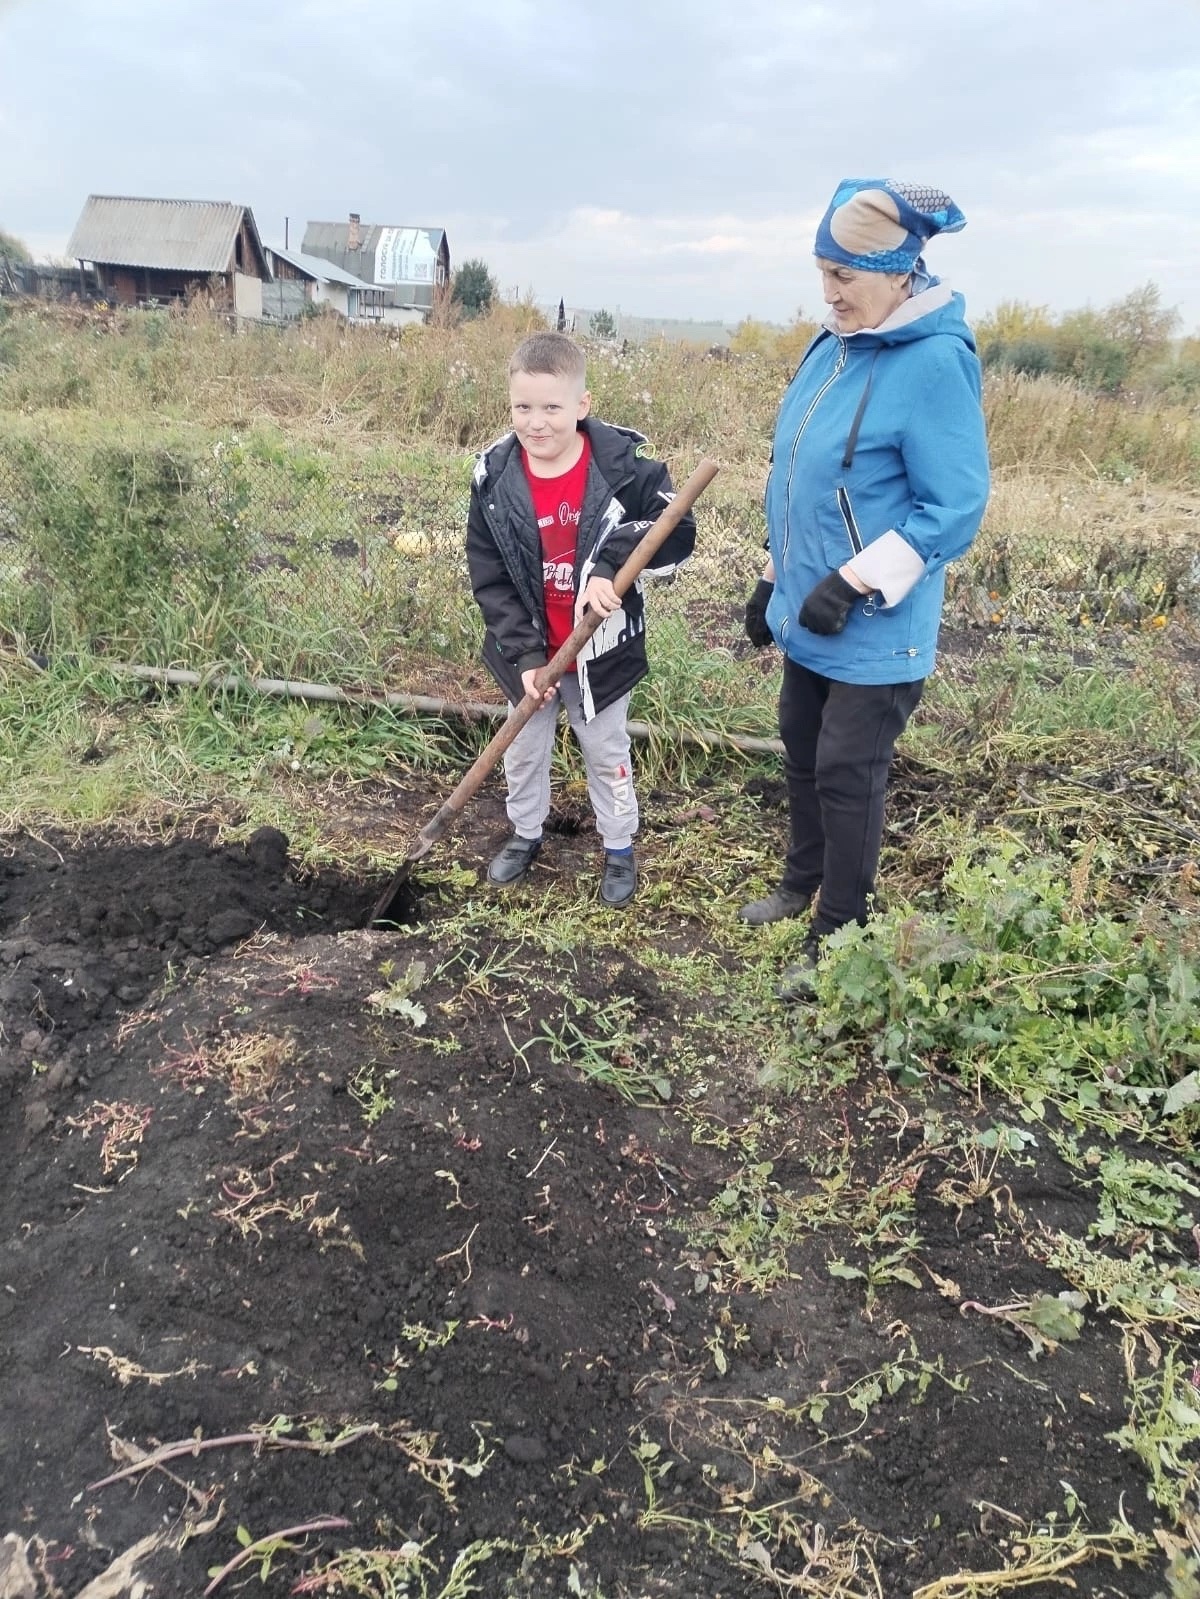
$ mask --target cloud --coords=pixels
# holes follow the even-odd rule
[[[658,316],[722,316],[735,321],[770,302],[770,315],[790,319],[802,297],[815,307],[819,301],[811,252],[816,213],[756,218],[722,212],[699,216],[648,217],[611,209],[577,207],[545,228],[520,236],[472,231],[470,217],[456,219],[449,236],[458,235],[460,256],[484,256],[510,293],[534,288],[545,299],[563,294],[572,304],[607,305]],[[553,263],[558,276],[548,276],[548,263]]]
[[[531,0],[345,0],[335,11],[317,0],[295,0],[285,26],[275,0],[213,0],[189,9],[142,0],[56,0],[53,31],[37,7],[0,3],[0,103],[22,136],[22,159],[0,169],[0,224],[28,234],[68,234],[88,191],[248,200],[268,236],[316,217],[446,225],[455,258],[482,253],[505,282],[654,314],[790,317],[797,300],[817,304],[809,267],[812,227],[838,177],[871,174],[932,182],[949,189],[969,216],[965,234],[936,248],[936,264],[984,305],[1015,295],[1062,307],[1113,298],[1154,275],[1191,324],[1200,320],[1200,256],[1194,226],[1200,153],[1200,7],[1167,0],[1106,0],[974,0],[792,0],[611,0],[546,7]]]

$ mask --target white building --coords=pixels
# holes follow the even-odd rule
[[[351,322],[379,322],[383,319],[385,294],[381,288],[363,281],[328,260],[278,246],[266,245],[265,250],[275,281],[263,286],[263,317],[273,321],[290,321],[300,316],[307,305],[326,305]]]

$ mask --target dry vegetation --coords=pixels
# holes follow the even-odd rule
[[[277,675],[398,681],[437,693],[435,657],[463,665],[476,653],[475,619],[464,589],[443,583],[448,561],[458,568],[471,454],[506,427],[506,355],[539,315],[521,303],[455,325],[364,330],[323,315],[286,330],[231,326],[200,307],[135,313],[42,305],[0,309],[0,563],[31,537],[38,570],[55,572],[55,583],[7,597],[0,627],[11,638],[126,651],[158,665],[240,660]],[[962,622],[984,626],[1115,620],[1145,625],[1189,602],[1200,582],[1194,551],[1200,463],[1200,417],[1195,406],[1140,393],[1113,397],[1061,378],[1029,375],[1000,360],[986,370],[985,397],[995,485],[974,555],[954,573],[952,598]],[[804,329],[800,323],[771,345],[743,324],[739,352],[727,358],[668,342],[627,349],[592,340],[589,378],[597,415],[642,429],[681,480],[704,454],[718,457],[723,471],[703,502],[700,552],[659,608],[668,625],[726,651],[763,542],[761,495],[774,415]],[[987,330],[986,350],[1017,347],[1016,332],[1061,333],[1008,307]],[[740,679],[710,701],[743,706],[758,677]],[[425,661],[416,677],[399,657],[401,648]],[[686,720],[686,695],[670,694],[671,713]],[[1148,345],[1138,368],[1149,382],[1154,351]],[[1119,318],[1110,343],[1130,354]],[[193,553],[181,576],[170,549]],[[252,595],[234,580],[256,570]],[[757,731],[763,708],[739,728]]]
[[[153,428],[211,434],[278,426],[320,448],[356,450],[378,446],[455,452],[479,447],[507,425],[505,362],[513,344],[541,319],[531,306],[509,305],[455,327],[353,328],[332,317],[317,318],[285,331],[253,327],[236,334],[206,311],[130,313],[40,307],[9,312],[0,323],[0,409],[49,425],[66,415],[72,427]],[[1200,482],[1200,421],[1194,404],[1159,405],[1096,394],[1066,380],[1030,377],[1002,365],[990,374],[986,399],[992,455],[997,470],[1066,472],[1117,480],[1142,474],[1157,482],[1183,487]],[[625,351],[594,343],[589,380],[598,414],[643,429],[666,456],[683,463],[710,449],[731,467],[761,476],[775,408],[790,371],[790,349],[781,357],[753,352],[724,361],[687,346],[662,342]]]
[[[32,440],[83,479],[96,475],[89,451],[101,445],[169,445],[210,464],[233,451],[259,469],[258,516],[296,515],[331,540],[364,538],[355,507],[366,480],[392,479],[409,505],[389,530],[456,547],[470,455],[507,425],[505,365],[509,349],[540,318],[532,305],[509,304],[456,326],[362,329],[322,316],[285,330],[247,326],[237,332],[205,310],[127,312],[44,306],[0,310],[0,502],[13,450]],[[1074,569],[1104,568],[1109,546],[1172,547],[1190,561],[1200,480],[1200,416],[1194,403],[1155,396],[1149,384],[1164,373],[1164,319],[1149,288],[1101,315],[1053,322],[1043,308],[1004,306],[980,327],[985,356],[1088,336],[1088,349],[1114,350],[1144,381],[1137,393],[1116,397],[1059,377],[1029,375],[1000,360],[988,366],[985,397],[995,487],[975,559],[983,571],[977,619],[992,621],[989,590],[1009,600],[1039,582],[1038,568],[1065,565],[1050,590],[1072,590]],[[752,323],[740,326],[730,359],[666,342],[628,349],[592,342],[590,380],[597,415],[644,430],[681,480],[703,454],[717,456],[723,472],[706,503],[707,588],[736,601],[753,567],[762,536],[760,503],[774,414],[807,324],[800,322],[771,341]],[[1170,370],[1187,369],[1186,344]],[[1181,568],[1167,583],[1195,578]]]

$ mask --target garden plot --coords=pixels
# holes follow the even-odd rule
[[[748,951],[723,879],[741,835],[720,804],[657,793],[643,846],[640,910],[624,922],[594,899],[595,845],[568,807],[529,881],[499,906],[480,878],[503,817],[494,791],[481,801],[482,822],[420,883],[409,926],[363,928],[382,880],[299,869],[282,834],[268,827],[239,840],[196,817],[147,836],[10,836],[1,863],[0,1383],[0,1591],[7,1595],[278,1594],[688,1596],[1057,1594],[1068,1578],[1092,1596],[1159,1594],[1168,1553],[1186,1542],[1200,1417],[1190,1406],[1200,1300],[1185,1189],[1170,1152],[1109,1141],[1081,1173],[1055,1146],[1052,1112],[1033,1123],[946,1075],[906,1088],[886,1072],[822,1057],[804,1024],[740,981]],[[1158,1205],[1136,1230],[1108,1227],[1095,1165],[1123,1158]],[[1158,1250],[1160,1300],[1122,1275],[1136,1251]],[[398,825],[415,827],[441,791],[409,789]],[[807,1069],[804,1093],[758,1086]],[[783,825],[764,790],[765,827]]]

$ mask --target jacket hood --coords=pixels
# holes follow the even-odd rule
[[[965,301],[962,295],[936,278],[904,301],[878,328],[861,330],[852,334],[840,335],[831,321],[824,324],[826,330],[844,339],[847,345],[854,347],[869,347],[907,343],[937,334],[958,337],[972,353],[976,348],[974,336],[965,320]]]

